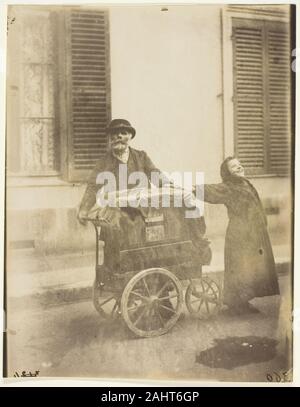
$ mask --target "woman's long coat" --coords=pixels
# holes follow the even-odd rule
[[[224,303],[230,306],[251,300],[252,298],[279,294],[279,289],[273,253],[267,229],[267,223],[263,208],[257,192],[250,182],[245,178],[234,176],[232,180],[217,184],[205,185],[204,190],[204,200],[209,203],[216,204],[223,204],[227,207],[229,219],[225,240],[225,256],[224,295]]]

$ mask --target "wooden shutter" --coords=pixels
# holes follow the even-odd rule
[[[105,130],[110,120],[110,89],[109,70],[108,15],[106,11],[74,9],[67,15],[68,35],[68,43],[69,108],[70,119],[69,126],[69,180],[85,180],[89,172],[93,168],[95,163],[107,151],[107,140]]]
[[[267,89],[269,100],[268,99],[269,117],[269,168],[270,172],[282,175],[289,172],[291,151],[290,146],[290,113],[290,71],[291,67],[289,37],[286,23],[268,24],[267,38],[268,66],[268,78]]]
[[[233,33],[234,65],[234,97],[235,119],[235,141],[236,154],[240,159],[248,173],[260,173],[264,171],[266,162],[264,154],[265,150],[264,95],[264,71],[263,48],[263,25],[255,22],[234,19]]]
[[[289,100],[290,88],[290,80],[289,73],[290,67],[289,56],[290,50],[287,24],[261,20],[233,19],[233,50],[234,84],[235,152],[243,164],[248,174],[268,174],[285,175],[290,165],[290,104]]]

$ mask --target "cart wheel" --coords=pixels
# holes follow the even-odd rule
[[[220,289],[218,285],[211,278],[205,277],[198,280],[192,280],[188,286],[186,292],[185,296],[185,300],[188,311],[192,314],[197,314],[199,318],[203,319],[207,319],[212,316],[216,314],[219,310],[221,306],[221,300]]]
[[[161,268],[152,268],[137,273],[127,284],[123,292],[121,300],[121,310],[124,321],[130,330],[136,335],[142,337],[152,337],[164,334],[175,325],[181,313],[183,304],[183,295],[181,283],[173,273]]]
[[[93,285],[93,289],[92,293],[93,303],[96,309],[102,318],[106,319],[111,318],[115,318],[120,316],[120,298],[116,294],[105,297],[103,295],[103,289],[101,285],[95,280]]]

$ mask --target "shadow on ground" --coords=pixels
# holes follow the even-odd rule
[[[216,368],[233,369],[237,367],[255,363],[265,362],[273,359],[276,355],[276,349],[277,341],[274,339],[266,337],[250,336],[244,337],[228,337],[224,339],[214,339],[215,346],[214,346],[199,353],[196,357],[196,362],[212,368]]]

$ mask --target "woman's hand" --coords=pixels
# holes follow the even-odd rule
[[[86,218],[88,217],[88,211],[81,209],[78,211],[77,218],[77,219],[82,226],[86,226],[87,222]]]

